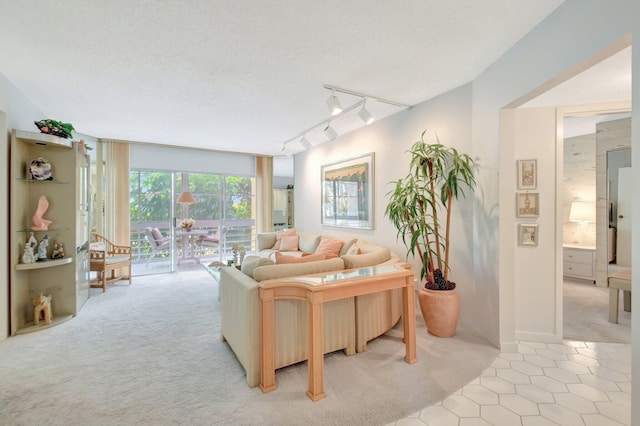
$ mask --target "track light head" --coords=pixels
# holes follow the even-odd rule
[[[305,136],[304,135],[300,141],[300,143],[303,148],[304,149],[308,149],[312,147],[311,143],[307,140]]]
[[[327,137],[331,140],[335,139],[337,136],[337,132],[332,128],[330,124],[328,124],[323,131]]]
[[[332,116],[333,116],[337,115],[341,113],[343,109],[338,99],[335,95],[335,92],[332,90],[331,94],[327,100],[327,105]]]
[[[358,114],[365,124],[368,125],[372,123],[375,119],[366,108],[364,103],[363,103],[362,107]]]
[[[292,154],[288,149],[286,142],[283,146],[282,150],[281,150],[287,157],[291,157]]]

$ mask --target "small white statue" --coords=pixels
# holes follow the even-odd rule
[[[24,264],[33,263],[37,260],[37,254],[35,253],[38,243],[32,231],[29,238],[25,243],[24,247],[24,251],[22,261]]]
[[[47,260],[47,250],[49,243],[49,236],[47,233],[40,242],[38,246],[38,250],[37,259],[39,261],[43,261]]]
[[[22,261],[23,264],[27,264],[34,263],[36,260],[34,253],[33,247],[32,247],[27,243],[25,243]]]

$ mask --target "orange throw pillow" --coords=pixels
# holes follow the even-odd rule
[[[272,248],[272,249],[276,250],[280,250],[281,240],[282,237],[285,236],[297,235],[296,230],[295,228],[286,231],[282,231],[277,233],[276,236],[276,242]]]
[[[324,254],[326,259],[338,257],[341,248],[344,243],[343,241],[332,238],[323,238],[320,242],[314,254]]]
[[[275,255],[276,260],[276,264],[298,263],[302,263],[322,260],[326,259],[324,254],[315,254],[301,257],[291,256],[286,255],[276,252]]]

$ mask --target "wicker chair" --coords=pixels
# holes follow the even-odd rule
[[[106,290],[106,284],[120,280],[128,280],[131,284],[131,247],[114,244],[101,235],[96,233],[91,233],[90,262],[90,271],[97,273],[97,278],[91,280],[90,288],[102,288],[104,293]],[[115,271],[124,267],[128,268],[128,276],[116,276]],[[106,276],[109,271],[109,277]]]

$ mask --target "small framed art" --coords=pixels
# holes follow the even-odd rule
[[[539,193],[528,193],[516,193],[516,215],[519,217],[539,217]]]
[[[538,246],[538,224],[518,224],[518,241],[519,245],[526,246]]]
[[[526,159],[524,160],[517,160],[517,166],[518,188],[520,190],[529,190],[536,189],[537,185],[537,159]]]

